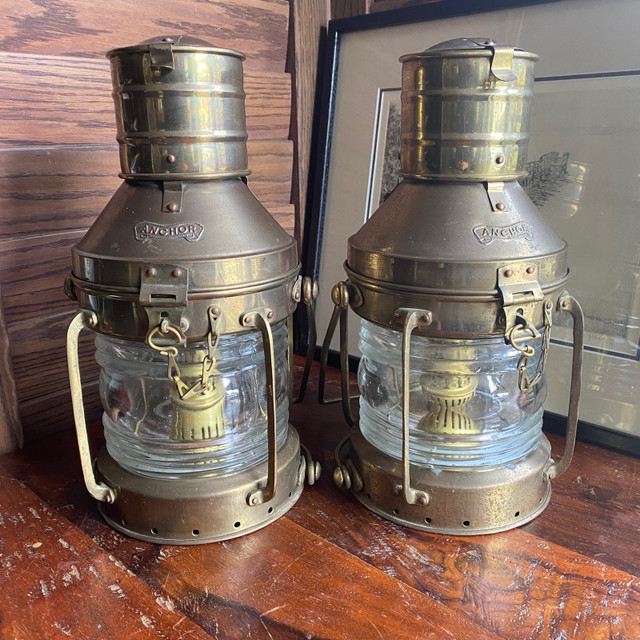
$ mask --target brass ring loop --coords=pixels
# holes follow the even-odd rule
[[[160,326],[157,326],[148,333],[147,338],[147,344],[153,349],[160,352],[165,351],[175,351],[174,356],[178,353],[175,345],[181,344],[183,340],[183,336],[179,329],[172,324],[168,324],[164,333],[161,331]],[[159,345],[154,343],[153,340],[154,336],[158,335],[162,335],[166,337],[167,334],[171,334],[176,338],[177,342],[173,345]]]
[[[506,335],[508,343],[517,351],[526,355],[532,356],[535,351],[529,344],[522,345],[517,342],[513,335],[516,331],[524,331],[528,330],[531,334],[532,338],[537,338],[535,328],[528,324],[526,325],[515,325],[509,329]]]

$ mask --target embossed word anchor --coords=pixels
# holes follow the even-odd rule
[[[146,242],[152,238],[165,238],[170,239],[183,238],[190,242],[195,242],[200,239],[204,230],[204,226],[196,222],[168,224],[163,224],[144,221],[135,225],[134,229],[135,233],[135,239],[142,243]]]
[[[473,228],[473,233],[481,244],[490,244],[494,239],[503,240],[511,240],[519,238],[523,238],[529,240],[533,239],[533,229],[531,225],[525,222],[519,222],[506,226],[497,226],[481,225]]]

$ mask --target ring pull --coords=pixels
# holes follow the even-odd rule
[[[70,387],[74,419],[83,475],[86,487],[90,495],[97,500],[109,503],[114,503],[116,499],[116,493],[112,488],[101,482],[97,482],[94,471],[85,418],[78,350],[78,343],[79,335],[85,327],[92,328],[97,326],[98,320],[95,313],[88,311],[81,311],[72,319],[67,332],[67,356]]]
[[[534,376],[530,377],[527,370],[529,361],[537,353],[529,341],[540,337],[540,333],[526,317],[520,314],[516,314],[516,322],[505,334],[505,340],[509,345],[521,354],[517,364],[518,376],[518,386],[521,391],[529,391],[540,382],[544,373],[549,351],[550,337],[552,322],[552,303],[548,300],[544,306],[544,332],[543,343],[541,347],[541,355]],[[531,336],[518,336],[527,332]]]

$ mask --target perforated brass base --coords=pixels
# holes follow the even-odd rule
[[[247,498],[250,493],[267,483],[267,462],[242,472],[220,477],[199,477],[175,480],[165,480],[135,475],[119,466],[103,448],[98,460],[98,471],[103,481],[116,491],[115,503],[98,503],[100,513],[113,528],[124,534],[141,540],[166,544],[199,544],[234,538],[262,528],[288,511],[301,495],[305,476],[305,459],[301,454],[298,433],[289,425],[287,439],[278,452],[277,492],[273,499],[265,503],[249,506]]]
[[[406,503],[400,488],[402,484],[402,462],[380,451],[365,439],[359,428],[355,426],[351,438],[349,455],[356,471],[361,475],[363,488],[354,494],[363,505],[384,518],[405,526],[426,531],[457,535],[475,535],[499,532],[517,527],[533,519],[543,511],[549,502],[551,491],[550,482],[544,472],[550,460],[550,444],[543,435],[538,447],[525,458],[510,466],[485,470],[479,469],[443,470],[439,471],[411,465],[411,487],[428,493],[429,501],[426,506]]]

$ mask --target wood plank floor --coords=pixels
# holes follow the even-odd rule
[[[126,538],[106,526],[83,486],[73,433],[69,431],[0,458],[0,637],[30,640],[50,638],[193,638],[289,640],[294,638],[335,640],[384,639],[635,640],[640,639],[640,460],[579,443],[570,469],[554,483],[551,504],[536,520],[516,530],[487,536],[459,537],[429,534],[405,529],[377,517],[332,484],[333,447],[346,432],[339,405],[318,407],[311,387],[304,402],[293,407],[292,422],[325,469],[319,483],[307,488],[288,514],[261,531],[223,543],[186,547],[154,545]],[[549,435],[556,453],[562,449],[563,439]]]

